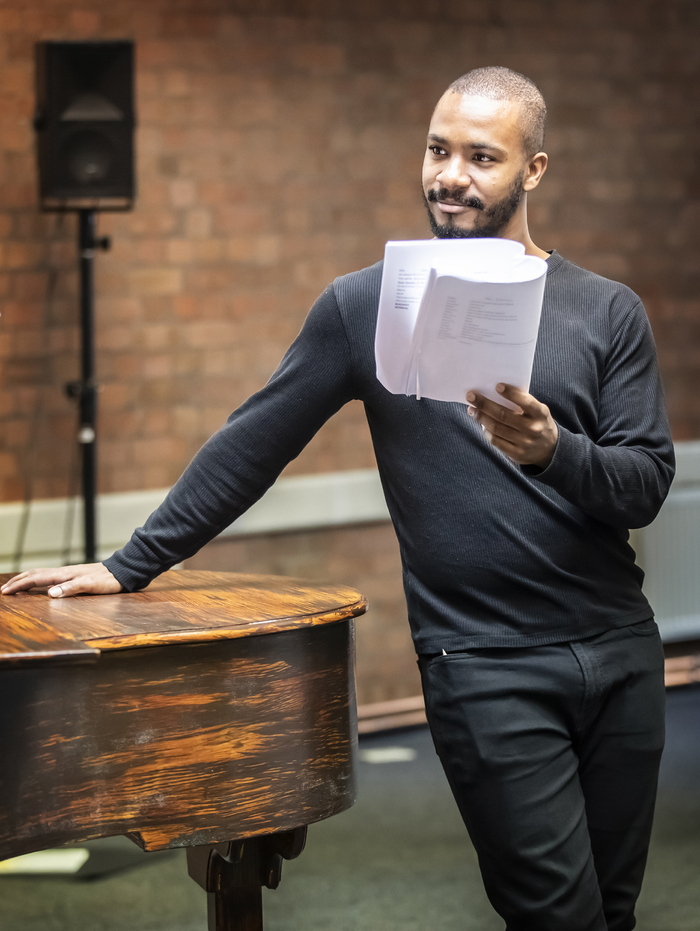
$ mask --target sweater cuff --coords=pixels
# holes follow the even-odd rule
[[[124,592],[133,592],[138,591],[146,587],[159,572],[149,574],[145,572],[140,572],[130,568],[127,562],[120,557],[121,551],[118,551],[110,557],[102,561],[103,564],[121,585]]]
[[[577,455],[576,442],[572,433],[557,423],[558,434],[554,452],[551,461],[545,469],[532,465],[521,466],[521,469],[527,476],[554,488],[567,484],[572,468],[576,468]]]

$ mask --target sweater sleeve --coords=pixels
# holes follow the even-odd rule
[[[608,525],[628,529],[646,526],[655,518],[668,492],[675,470],[673,447],[656,360],[655,346],[649,323],[641,302],[637,302],[614,335],[601,381],[598,408],[598,431],[595,437],[572,432],[558,424],[559,435],[554,455],[548,467],[543,471],[525,470],[537,481],[547,484],[590,516]]]
[[[126,591],[135,591],[145,586],[156,576],[197,551],[256,502],[273,483],[285,466],[296,457],[328,418],[354,397],[350,351],[333,289],[330,285],[312,308],[301,331],[267,385],[236,410],[221,429],[201,448],[166,498],[123,548],[103,562]]]

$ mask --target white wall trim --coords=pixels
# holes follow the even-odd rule
[[[229,536],[273,533],[389,520],[377,469],[363,469],[314,474],[280,479],[264,496],[221,535]],[[67,562],[82,561],[82,502],[63,499],[40,500],[32,502],[21,568],[60,565],[62,561],[66,523],[72,507],[73,513],[72,547]],[[167,489],[105,494],[98,497],[98,538],[100,542],[100,558],[105,558],[129,539],[134,528],[141,525],[167,495]],[[9,572],[15,569],[13,560],[18,531],[23,511],[22,503],[0,504],[0,571]]]
[[[676,474],[672,488],[672,493],[683,486],[700,484],[700,441],[677,442],[674,447],[676,456]]]

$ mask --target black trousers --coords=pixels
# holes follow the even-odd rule
[[[477,854],[486,892],[509,931],[628,931],[635,926],[634,910],[645,868],[664,736],[663,650],[655,622],[648,621],[577,642],[518,649],[481,649],[419,658],[427,712],[434,743]]]

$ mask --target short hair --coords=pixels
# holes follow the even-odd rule
[[[533,81],[520,73],[502,66],[489,66],[471,70],[453,82],[447,90],[454,93],[475,95],[497,100],[505,100],[519,103],[521,111],[521,129],[523,148],[528,157],[543,149],[547,119],[547,110],[545,101],[540,91]]]

